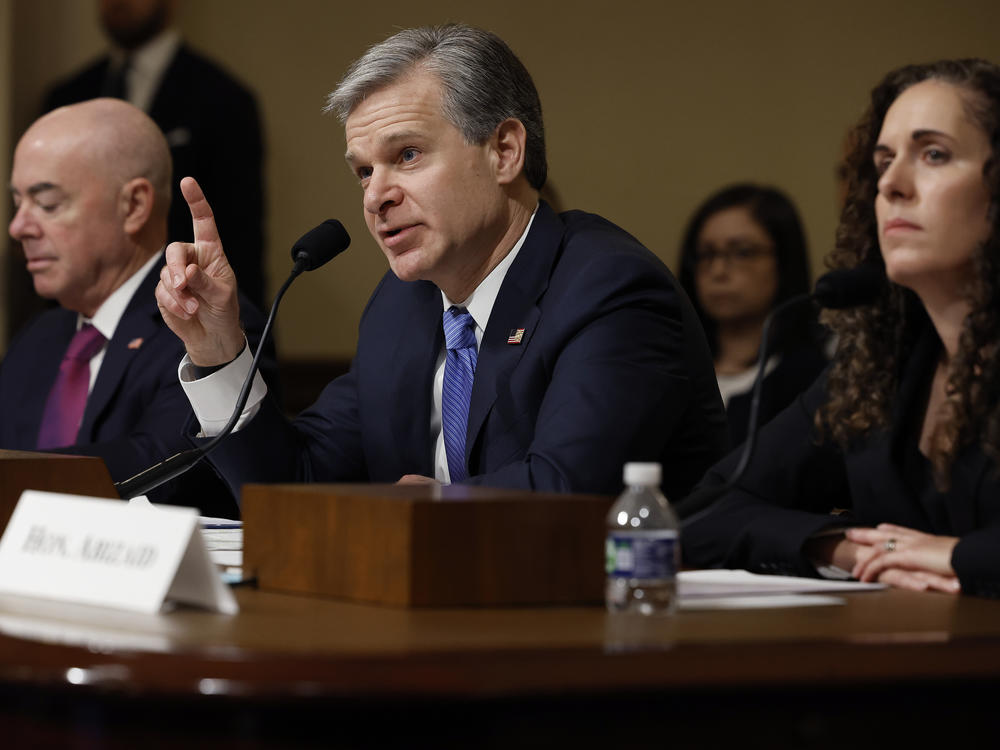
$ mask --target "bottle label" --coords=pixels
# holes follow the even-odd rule
[[[609,576],[643,579],[671,579],[676,576],[679,556],[679,540],[677,530],[637,530],[633,531],[617,530],[610,532],[606,539],[606,571]]]

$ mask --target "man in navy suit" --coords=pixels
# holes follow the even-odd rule
[[[165,134],[172,156],[175,175],[196,177],[212,201],[218,223],[235,253],[231,261],[238,276],[241,290],[259,309],[265,305],[263,246],[262,132],[255,96],[231,74],[184,44],[178,31],[171,26],[174,4],[171,0],[100,0],[98,7],[100,24],[112,44],[110,52],[53,88],[45,99],[45,111],[102,96],[123,98],[149,114]],[[168,235],[171,240],[191,240],[191,221],[178,187],[174,183],[172,207],[168,217]]]
[[[191,410],[177,381],[177,362],[184,350],[159,316],[154,296],[166,238],[172,165],[167,143],[154,122],[137,108],[118,99],[98,99],[56,110],[40,118],[23,135],[15,152],[10,183],[15,206],[9,234],[21,243],[37,294],[60,303],[31,322],[13,341],[0,367],[0,448],[55,451],[102,456],[114,481],[121,481],[186,447],[178,437]],[[150,499],[197,506],[210,515],[235,515],[233,497],[210,471],[203,471],[160,489]],[[65,368],[74,366],[68,353],[83,331],[94,333],[93,344],[82,360],[78,413],[66,399]],[[260,317],[247,308],[255,338]]]
[[[556,215],[538,196],[547,174],[540,102],[529,74],[504,42],[491,33],[461,25],[405,30],[374,47],[352,66],[328,103],[346,124],[347,163],[361,185],[366,223],[391,268],[376,289],[364,313],[351,372],[330,384],[315,405],[289,424],[257,388],[239,429],[211,458],[236,491],[246,481],[360,481],[455,482],[538,490],[613,493],[621,486],[622,463],[633,459],[664,463],[665,490],[680,499],[726,446],[726,423],[705,338],[692,308],[664,264],[624,231],[597,216],[574,211]],[[232,403],[249,355],[235,316],[235,287],[208,204],[195,180],[181,183],[194,220],[195,243],[170,245],[157,296],[166,323],[184,340],[188,354],[180,373],[205,435],[217,433],[221,415],[208,413],[213,404]]]

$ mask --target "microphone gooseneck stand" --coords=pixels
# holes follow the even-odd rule
[[[850,269],[840,269],[829,272],[818,280],[813,293],[797,295],[784,301],[769,313],[762,328],[761,342],[756,365],[756,373],[752,389],[747,437],[736,468],[722,484],[695,491],[677,504],[677,511],[687,523],[697,515],[708,510],[717,499],[734,488],[745,473],[753,457],[757,436],[761,396],[768,354],[769,338],[773,321],[787,310],[807,301],[815,301],[822,307],[832,309],[843,309],[871,303],[881,291],[883,278],[879,272],[868,266],[860,266]]]
[[[187,471],[208,454],[227,436],[233,431],[246,405],[263,350],[273,324],[280,301],[291,284],[302,272],[318,268],[347,248],[351,240],[339,221],[327,220],[300,238],[292,248],[292,256],[295,262],[292,271],[275,296],[248,373],[240,392],[233,412],[229,420],[220,432],[203,445],[180,452],[130,478],[114,484],[123,500],[143,495]]]

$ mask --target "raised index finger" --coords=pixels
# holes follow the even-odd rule
[[[198,246],[204,243],[209,243],[221,248],[221,241],[211,207],[196,180],[191,177],[186,177],[181,180],[180,185],[183,196],[188,205],[192,217],[194,242]]]

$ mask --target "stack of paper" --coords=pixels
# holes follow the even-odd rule
[[[783,576],[760,575],[741,570],[699,570],[682,572],[678,575],[680,606],[682,610],[731,609],[793,607],[843,604],[845,600],[828,594],[886,589],[886,584]]]
[[[201,531],[206,547],[213,562],[225,568],[242,566],[243,530],[241,521],[235,520],[205,517],[200,517],[200,524]]]

